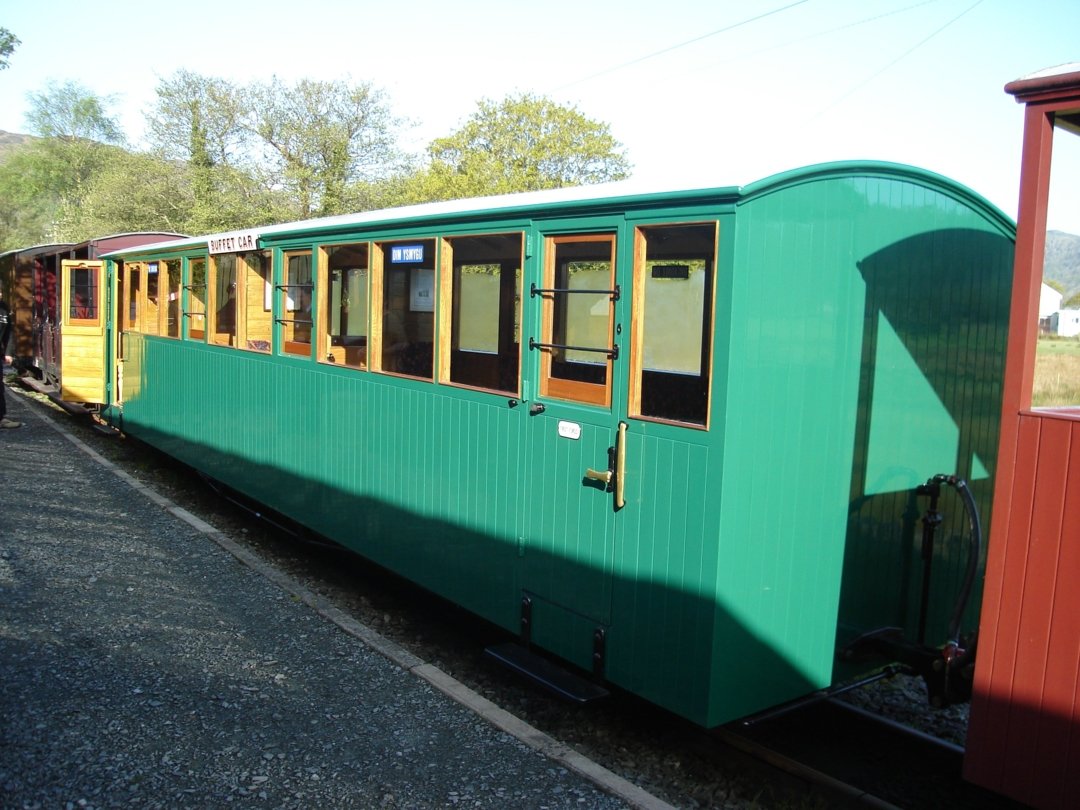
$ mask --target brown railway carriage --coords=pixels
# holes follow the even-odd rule
[[[14,326],[13,357],[18,368],[33,372],[49,389],[58,386],[60,377],[60,320],[57,305],[61,262],[67,260],[94,260],[105,253],[149,243],[181,238],[181,234],[155,231],[116,234],[75,243],[70,242],[46,244],[0,253],[0,281],[13,316]]]
[[[13,354],[18,365],[24,366],[35,356],[36,332],[35,325],[46,317],[50,310],[55,316],[56,296],[56,280],[59,276],[59,263],[62,258],[67,258],[74,245],[73,243],[53,243],[9,251],[0,255],[0,282],[13,316]]]

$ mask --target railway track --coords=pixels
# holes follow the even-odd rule
[[[633,697],[616,692],[609,700],[582,708],[557,699],[493,663],[482,651],[488,644],[508,638],[504,632],[333,545],[297,541],[283,522],[267,523],[229,503],[190,470],[136,441],[102,435],[87,421],[55,410],[52,415],[98,452],[256,552],[343,611],[435,665],[500,706],[676,807],[764,807],[809,808],[853,806],[1003,810],[1017,806],[960,780],[961,749],[886,722],[834,700],[821,701],[747,725],[735,724],[707,733]]]
[[[1018,805],[963,781],[961,777],[963,749],[954,745],[831,697],[750,725],[734,724],[713,733],[723,745],[734,746],[792,775],[818,785],[851,805],[910,808],[979,808],[983,810],[1010,810]]]

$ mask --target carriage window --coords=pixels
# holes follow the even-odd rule
[[[638,229],[635,255],[633,333],[635,337],[631,352],[631,415],[706,426],[709,409],[710,355],[714,273],[716,250],[716,224],[647,227]]]
[[[379,355],[380,370],[431,380],[433,376],[434,352],[435,240],[429,239],[396,243],[380,243],[376,254],[379,274],[378,297],[374,303],[380,308],[381,324],[381,347]]]
[[[284,254],[284,283],[278,286],[280,297],[280,313],[278,321],[282,326],[282,350],[288,354],[311,357],[312,315],[312,256],[310,250],[301,252],[288,252]]]
[[[368,244],[363,243],[327,247],[320,253],[326,268],[326,301],[323,307],[324,351],[325,361],[357,368],[365,368],[367,364],[368,331],[368,286],[369,282]]]
[[[148,334],[157,335],[160,331],[159,286],[159,262],[151,262],[146,265],[146,298],[144,324],[144,331]]]
[[[545,396],[603,405],[610,405],[611,363],[617,352],[612,343],[612,326],[615,295],[614,276],[615,239],[613,235],[555,237],[549,239],[545,259],[544,288],[536,293],[543,297],[543,341],[530,341],[530,347],[542,351],[541,392]]]
[[[243,292],[241,310],[244,314],[239,335],[246,349],[270,353],[272,336],[271,255],[269,251],[252,253],[239,254],[241,260],[237,269],[242,278]]]
[[[519,233],[449,238],[443,261],[444,286],[450,290],[448,303],[450,310],[451,338],[444,353],[442,379],[459,384],[511,393],[518,392],[520,292],[522,256],[522,237]]]
[[[221,345],[236,346],[237,326],[236,318],[237,306],[237,258],[235,254],[222,254],[211,257],[211,273],[213,292],[212,342]]]
[[[97,321],[98,317],[99,297],[99,267],[73,267],[70,272],[70,286],[69,317],[72,322],[85,321]]]
[[[184,316],[187,321],[188,339],[201,341],[205,339],[206,319],[207,271],[206,260],[202,258],[188,260],[189,281],[185,287],[187,295],[186,306]]]
[[[165,307],[165,336],[176,338],[180,337],[181,268],[179,259],[159,262],[160,285],[164,288],[166,298]]]
[[[141,331],[141,282],[143,265],[139,263],[127,264],[124,271],[127,278],[126,292],[127,302],[125,316],[124,329],[131,331]]]

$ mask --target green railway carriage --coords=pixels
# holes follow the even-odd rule
[[[842,662],[852,640],[884,626],[943,642],[967,561],[963,509],[949,509],[932,554],[931,586],[923,595],[919,485],[938,472],[965,478],[987,519],[997,440],[1014,230],[1008,219],[975,194],[939,176],[893,164],[843,162],[788,172],[748,186],[648,194],[586,188],[413,207],[283,225],[113,252],[99,269],[85,264],[63,284],[71,329],[95,325],[75,316],[75,292],[100,284],[110,297],[101,314],[106,419],[222,482],[519,635],[530,644],[707,727],[823,689],[871,664]]]

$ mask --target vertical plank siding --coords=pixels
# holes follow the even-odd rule
[[[1014,471],[1007,528],[994,538],[1002,562],[1000,586],[994,588],[982,621],[994,644],[981,650],[965,760],[965,778],[1039,808],[1073,808],[1080,789],[1080,628],[1080,413],[1026,412],[1018,418]]]

